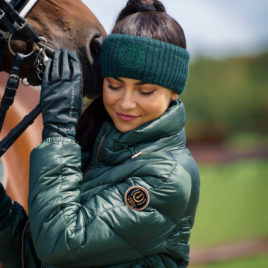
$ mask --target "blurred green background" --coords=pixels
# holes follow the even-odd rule
[[[219,59],[202,57],[198,57],[191,63],[189,79],[186,89],[181,98],[186,106],[188,146],[197,160],[200,169],[201,185],[200,203],[197,212],[196,221],[192,231],[191,242],[192,263],[190,267],[201,268],[240,268],[251,267],[264,268],[268,267],[268,196],[267,192],[268,186],[268,81],[268,52],[261,52],[254,55],[225,57]],[[227,251],[219,251],[217,257],[213,251],[206,257],[195,256],[199,251],[216,249],[223,245],[227,246],[228,256],[227,261],[224,257]],[[245,252],[243,245],[251,241],[259,248]],[[262,242],[262,246],[258,245],[258,241]],[[232,246],[237,245],[234,252]]]
[[[264,52],[256,55],[225,58],[219,59],[211,59],[203,57],[196,58],[192,63],[190,67],[190,73],[187,87],[182,96],[182,100],[187,108],[188,139],[192,142],[197,141],[215,141],[220,142],[224,140],[248,143],[253,141],[257,143],[265,142],[267,145],[268,139],[267,135],[268,131],[268,52]],[[244,140],[245,136],[248,139]]]

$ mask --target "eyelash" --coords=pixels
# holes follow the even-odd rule
[[[141,95],[150,95],[154,93],[155,91],[156,90],[152,90],[148,92],[144,92],[140,90],[141,91],[139,91]],[[112,85],[108,85],[108,89],[109,88],[113,90],[117,90],[121,88],[120,86],[118,87],[113,87]]]
[[[147,92],[140,91],[141,94],[144,95],[150,95],[154,93],[156,91],[154,90]]]
[[[113,90],[116,90],[121,88],[119,87],[114,87],[110,85],[108,85],[109,88]]]

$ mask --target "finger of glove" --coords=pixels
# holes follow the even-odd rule
[[[49,81],[50,77],[50,72],[52,61],[52,59],[49,59],[47,63],[46,64],[46,65],[43,76],[42,81],[42,86],[46,85]]]
[[[81,112],[82,104],[82,96],[81,77],[81,73],[80,62],[77,53],[74,51],[70,51],[69,54],[69,60],[71,64],[72,72],[72,80],[78,81],[76,83],[76,88],[75,101],[78,112],[79,113]]]
[[[0,201],[5,194],[5,190],[1,182],[0,185]]]
[[[51,81],[55,81],[59,80],[60,77],[59,70],[61,56],[61,52],[60,50],[56,50],[54,53],[53,59],[52,62],[51,77]]]
[[[62,80],[69,80],[71,75],[70,63],[69,60],[68,51],[67,49],[63,49],[62,52],[62,72],[61,77],[62,75]]]
[[[70,51],[69,54],[69,59],[72,69],[72,78],[75,79],[79,77],[80,80],[80,76],[81,72],[79,59],[76,52],[74,51]]]

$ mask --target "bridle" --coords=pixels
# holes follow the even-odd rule
[[[35,55],[34,67],[37,69],[39,77],[43,70],[39,69],[42,68],[41,63],[46,62],[47,58],[45,53],[48,48],[47,45],[47,41],[44,37],[40,37],[31,27],[27,22],[25,18],[30,11],[39,0],[1,0],[0,5],[0,40],[1,44],[0,51],[1,55],[0,66],[0,71],[3,71],[4,67],[4,60],[7,48],[14,58],[18,54],[24,59],[29,57]],[[11,45],[11,41],[16,34],[21,32],[32,41],[32,47],[31,51],[26,54],[18,53],[14,52],[14,51]]]
[[[0,130],[1,132],[7,110],[13,103],[16,91],[19,86],[20,79],[19,74],[22,62],[29,57],[34,57],[34,62],[32,71],[35,73],[34,77],[40,80],[48,59],[46,55],[47,47],[47,41],[44,37],[40,37],[27,22],[25,18],[30,11],[39,0],[0,0],[0,71],[4,71],[5,57],[8,50],[12,55],[12,62],[7,83],[1,103],[0,110]],[[0,158],[7,150],[23,132],[34,120],[40,112],[40,103],[15,127],[9,133],[0,143]],[[23,33],[32,43],[32,47],[31,51],[24,54],[14,51],[11,45],[12,38],[18,33]]]

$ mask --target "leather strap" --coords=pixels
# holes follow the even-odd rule
[[[1,36],[1,33],[0,35],[0,60],[1,58],[0,63],[0,72],[4,70],[5,64],[5,58],[6,52],[8,48],[8,44],[6,40]]]
[[[3,71],[5,66],[5,57],[8,47],[8,37],[4,36],[6,33],[14,34],[22,30],[33,42],[37,43],[41,40],[38,35],[24,19],[28,13],[36,3],[39,0],[30,0],[26,1],[16,0],[0,0],[0,23],[2,30],[0,33],[0,71]],[[24,54],[16,53],[13,57],[11,68],[5,91],[1,102],[0,111],[0,131],[1,131],[8,108],[12,105],[19,83],[19,74],[21,65],[25,56]],[[40,103],[15,127],[9,133],[0,143],[0,158],[15,141],[34,120],[41,112]]]
[[[6,113],[10,106],[13,104],[16,91],[19,85],[19,75],[20,67],[22,63],[24,58],[24,54],[17,53],[13,58],[10,72],[6,87],[2,99],[0,109],[0,131],[1,131],[4,121]]]
[[[15,8],[21,17],[25,18],[38,1],[39,0],[4,0],[7,2],[14,8]]]
[[[39,37],[38,35],[26,21],[22,16],[20,16],[18,12],[8,3],[4,1],[0,1],[0,22],[1,26],[5,28],[7,30],[13,35],[19,31],[23,30],[26,35],[31,38],[32,41],[37,43],[39,41]]]
[[[21,122],[6,135],[6,136],[0,143],[0,157],[5,153],[20,135],[26,130],[29,125],[33,123],[36,117],[40,114],[41,110],[40,104],[38,104],[29,114],[25,116]]]

